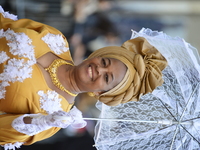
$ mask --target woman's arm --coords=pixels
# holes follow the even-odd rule
[[[17,17],[13,17],[14,15],[4,12],[4,11],[0,5],[0,29],[3,29],[4,32],[8,30],[12,30],[16,33],[23,33],[29,37],[31,42],[31,43],[34,47],[35,58],[37,59],[50,52],[58,57],[72,61],[71,55],[69,49],[68,43],[66,38],[65,37],[60,31],[55,28],[50,26],[33,20],[27,19],[18,19],[20,20],[14,19],[12,19]],[[1,31],[0,34],[1,36]]]
[[[0,115],[0,123],[1,121],[0,128],[1,133],[0,136],[0,145],[2,145],[6,148],[12,147],[19,146],[19,144],[23,144],[28,145],[33,143],[47,138],[51,136],[57,132],[60,128],[65,128],[70,125],[75,128],[82,128],[86,126],[86,122],[82,119],[82,113],[75,107],[69,112],[59,111],[49,115],[35,114],[28,114],[20,115],[6,114]]]
[[[60,128],[56,127],[52,127],[37,134],[32,136],[19,132],[12,127],[13,121],[14,120],[17,118],[21,117],[23,115],[6,114],[2,114],[4,115],[0,115],[0,145],[1,145],[6,148],[13,147],[18,147],[23,144],[24,145],[29,145],[36,142],[50,137],[54,134],[60,130]],[[21,126],[22,128],[25,127],[22,123]]]

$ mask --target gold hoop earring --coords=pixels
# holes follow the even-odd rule
[[[94,97],[96,95],[92,92],[88,92],[87,94],[92,97]]]

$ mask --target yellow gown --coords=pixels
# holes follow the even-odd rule
[[[0,145],[12,144],[21,142],[25,145],[29,145],[33,143],[47,138],[58,132],[60,128],[56,127],[53,127],[49,129],[32,136],[21,133],[15,130],[12,126],[13,120],[25,114],[49,114],[57,110],[62,110],[68,112],[71,108],[73,104],[69,104],[65,98],[51,90],[46,83],[42,73],[36,64],[36,59],[49,52],[51,52],[61,58],[67,60],[72,61],[71,55],[69,51],[67,39],[56,29],[47,25],[27,19],[22,19],[18,20],[14,19],[8,14],[1,10],[0,20],[0,65],[0,128]]]

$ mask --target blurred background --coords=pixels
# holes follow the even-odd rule
[[[153,30],[163,31],[169,35],[182,37],[188,42],[199,50],[200,50],[200,43],[199,39],[200,31],[199,29],[200,25],[200,0],[139,0],[0,0],[0,3],[6,11],[18,15],[18,18],[27,18],[47,24],[58,29],[67,37],[71,51],[75,64],[79,64],[83,60],[92,52],[101,47],[113,45],[120,45],[127,40],[130,39],[131,33],[131,29],[138,31],[142,28],[149,28]],[[46,140],[34,144],[30,146],[22,146],[21,150],[29,149],[29,150],[33,149],[42,150],[46,149],[51,150],[95,150],[93,138],[94,136],[94,130],[96,122],[92,121],[88,121],[87,127],[79,130],[75,130],[70,128],[60,130],[56,135]],[[77,97],[75,105],[82,111],[84,117],[98,117],[100,113],[95,106],[96,100],[92,97],[86,94],[82,94]]]

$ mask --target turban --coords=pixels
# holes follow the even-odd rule
[[[122,46],[110,46],[99,49],[93,52],[88,58],[88,59],[96,57],[101,57],[118,59],[126,65],[127,71],[124,77],[120,83],[112,89],[106,92],[96,96],[99,100],[107,105],[111,106],[115,106],[121,103],[125,103],[131,101],[138,101],[141,95],[151,92],[158,86],[162,85],[163,81],[162,76],[162,71],[167,65],[167,61],[156,48],[149,44],[145,38],[141,37],[137,37],[137,38],[129,40],[122,44]]]

